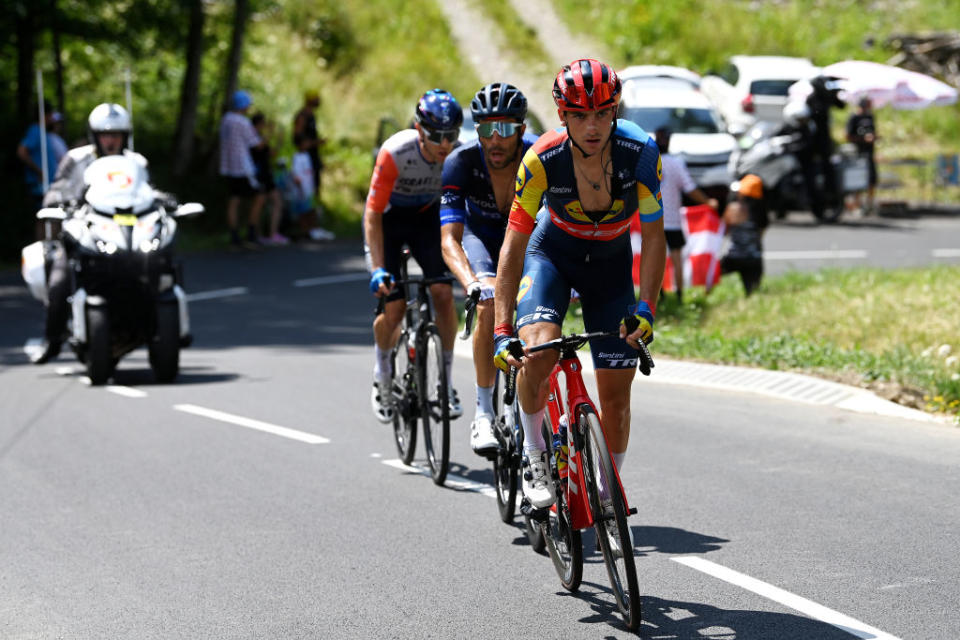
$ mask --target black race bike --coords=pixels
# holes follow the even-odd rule
[[[402,288],[406,302],[406,308],[399,339],[391,355],[394,377],[392,391],[394,439],[402,462],[409,465],[414,457],[417,435],[417,422],[422,420],[424,444],[433,481],[441,486],[446,478],[449,466],[449,436],[450,426],[448,377],[440,335],[434,320],[429,285],[441,283],[452,284],[452,277],[425,278],[408,276],[407,265],[410,255],[409,250],[404,250],[398,279],[394,285]],[[416,293],[411,296],[411,288]]]

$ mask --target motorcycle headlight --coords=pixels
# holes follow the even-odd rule
[[[105,242],[101,240],[97,240],[96,245],[99,251],[108,255],[112,255],[116,252],[118,248],[116,244],[112,242]]]
[[[155,250],[159,247],[160,243],[160,239],[157,237],[147,240],[143,240],[140,244],[139,248],[142,252],[147,253]]]

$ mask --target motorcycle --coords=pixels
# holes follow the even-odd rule
[[[790,210],[812,211],[812,207],[805,184],[803,168],[798,155],[804,144],[800,132],[782,132],[781,125],[769,122],[758,122],[740,138],[737,150],[731,155],[729,169],[738,179],[748,174],[755,174],[763,181],[765,196],[768,205],[778,219],[783,219]],[[819,221],[834,222],[844,213],[846,196],[867,189],[869,177],[869,162],[844,145],[830,159],[839,193],[828,193],[824,176],[817,165],[814,170],[815,188],[823,195],[823,214]]]
[[[192,342],[186,296],[182,287],[182,267],[174,262],[173,249],[178,220],[202,213],[205,207],[197,202],[178,205],[148,185],[145,168],[127,156],[117,155],[96,159],[82,174],[86,190],[82,203],[41,209],[36,216],[42,220],[59,220],[63,223],[60,238],[71,276],[69,304],[68,341],[94,385],[103,385],[111,376],[121,357],[143,345],[147,346],[150,365],[157,382],[173,382],[179,371],[179,350]],[[56,242],[39,241],[23,249],[23,275],[33,296],[45,302],[48,295],[46,275],[52,254],[62,248]]]

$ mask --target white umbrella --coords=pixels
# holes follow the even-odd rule
[[[821,68],[821,75],[836,78],[841,89],[840,98],[848,103],[855,103],[864,97],[869,97],[874,107],[891,106],[897,109],[920,109],[932,106],[942,106],[957,103],[958,93],[956,89],[930,76],[897,67],[868,61],[846,60]],[[790,86],[790,98],[803,99],[813,91],[808,81],[804,80]]]

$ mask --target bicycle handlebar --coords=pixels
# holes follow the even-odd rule
[[[471,335],[476,314],[477,306],[479,301],[480,289],[476,289],[471,295],[466,298],[464,306],[465,314],[465,323],[463,331],[457,336],[462,340],[467,340]]]
[[[619,337],[619,329],[615,330],[576,334],[560,337],[527,349],[527,354],[552,349],[562,352],[566,350],[575,351],[592,339],[612,336]],[[655,365],[649,350],[644,342],[640,340],[638,354],[638,368],[643,375],[648,376]]]

